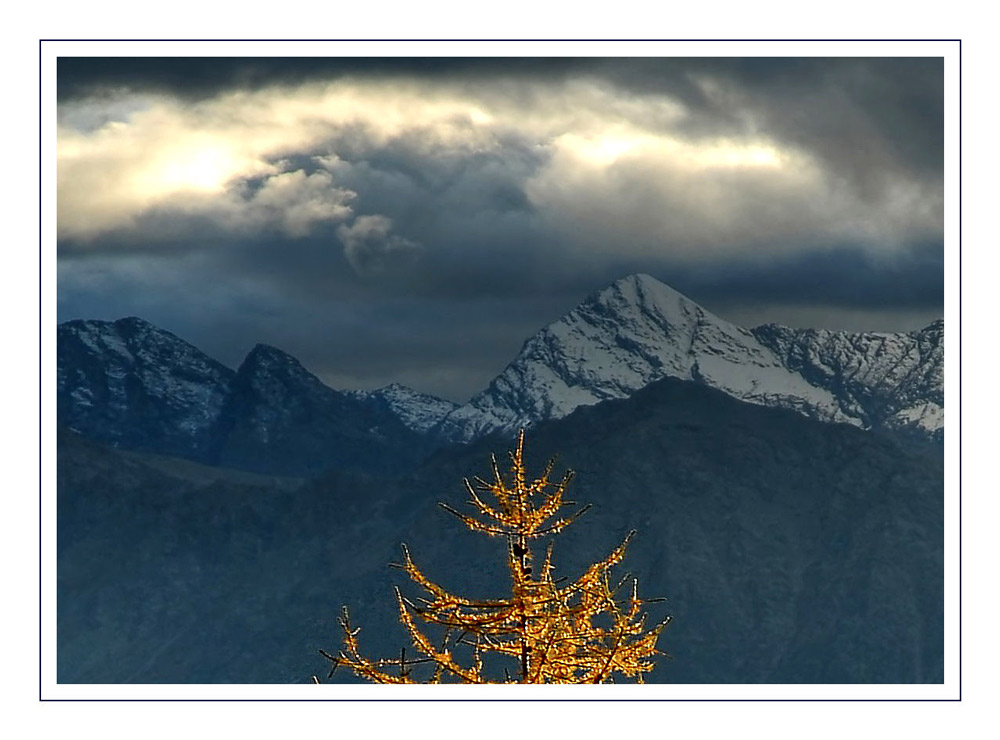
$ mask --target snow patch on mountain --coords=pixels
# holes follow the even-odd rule
[[[810,329],[796,329],[770,324],[754,328],[754,335],[774,351],[784,365],[817,386],[835,389],[842,411],[860,420],[865,428],[913,429],[938,440],[943,439],[944,421],[943,368],[944,322],[939,320],[919,331],[902,333],[860,332],[839,332]]]
[[[83,320],[65,322],[58,327],[58,413],[60,422],[111,442],[125,441],[140,446],[147,440],[165,440],[166,448],[196,453],[205,447],[213,424],[218,419],[236,373],[169,332],[160,329],[139,318],[129,317],[114,322]]]
[[[428,394],[422,393],[398,383],[393,383],[385,387],[369,391],[354,390],[344,392],[355,398],[375,404],[382,405],[396,415],[404,425],[420,433],[428,433],[438,425],[444,417],[459,407],[459,404]]]

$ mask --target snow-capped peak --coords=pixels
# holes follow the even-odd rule
[[[449,415],[442,424],[442,433],[449,439],[467,440],[495,430],[509,431],[544,419],[564,417],[577,407],[626,396],[652,382],[667,376],[703,383],[747,402],[794,409],[813,418],[867,426],[864,416],[844,408],[833,387],[811,382],[770,346],[763,344],[753,332],[725,321],[650,275],[636,274],[619,279],[528,340],[515,360],[481,393]]]

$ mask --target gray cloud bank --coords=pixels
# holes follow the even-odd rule
[[[455,399],[476,391],[512,357],[523,339],[594,290],[630,271],[647,271],[717,311],[795,323],[798,317],[823,315],[847,328],[906,328],[942,311],[943,65],[936,59],[811,59],[297,60],[59,60],[58,202],[60,319],[136,313],[190,337],[230,362],[257,340],[294,350],[325,378],[346,388],[399,380]]]

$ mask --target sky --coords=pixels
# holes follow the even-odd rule
[[[233,368],[260,341],[287,350],[334,388],[375,388],[395,381],[460,403],[481,389],[510,362],[528,337],[616,279],[634,272],[650,273],[721,317],[748,327],[767,322],[843,330],[907,331],[943,316],[943,62],[934,58],[210,58],[140,58],[61,58],[58,63],[57,202],[59,320],[140,316],[192,343]]]

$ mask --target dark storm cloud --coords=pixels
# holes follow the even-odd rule
[[[943,271],[944,255],[941,243],[927,243],[914,246],[905,253],[891,258],[875,258],[867,251],[858,247],[841,247],[763,260],[736,260],[708,267],[664,266],[664,272],[675,287],[710,304],[719,301],[726,303],[757,303],[797,305],[815,304],[834,307],[876,310],[939,310],[943,304],[944,288]]]
[[[371,78],[392,78],[400,75],[438,79],[444,76],[460,80],[494,76],[562,78],[593,65],[591,60],[567,58],[514,58],[394,57],[370,58],[344,57],[247,58],[205,57],[150,57],[125,59],[114,57],[63,57],[58,60],[58,100],[63,101],[89,97],[107,90],[128,89],[136,91],[155,91],[192,98],[201,98],[236,89],[253,90],[275,85],[296,85],[319,80],[325,81],[347,76],[363,76]]]
[[[749,79],[745,87],[748,104],[758,94],[760,103],[754,108],[767,128],[786,141],[795,143],[817,154],[831,170],[845,177],[868,197],[874,197],[891,182],[892,176],[913,175],[939,182],[942,176],[944,119],[943,92],[943,61],[939,59],[871,59],[854,60],[820,69],[821,60],[812,60],[803,73],[791,82],[781,76]]]
[[[733,114],[733,104],[738,102],[738,110],[751,110],[761,119],[755,124],[782,131],[785,136],[808,143],[811,148],[828,146],[831,162],[837,159],[834,153],[856,155],[866,149],[865,141],[872,132],[893,150],[900,162],[940,175],[943,152],[943,60],[939,58],[804,58],[733,58],[670,59],[593,60],[587,64],[588,70],[638,94],[664,93],[678,98],[698,114],[691,122],[692,128],[703,134],[717,132],[721,127],[738,125],[741,119]],[[712,91],[699,81],[709,79],[722,86]],[[862,128],[844,131],[844,125]],[[860,139],[854,134],[867,134]]]
[[[262,342],[277,346],[299,358],[306,366],[334,388],[373,388],[397,381],[452,400],[463,401],[481,389],[517,352],[527,335],[572,307],[577,297],[541,293],[486,297],[463,301],[387,289],[395,281],[371,283],[349,279],[341,253],[315,249],[283,250],[280,258],[260,244],[256,266],[235,272],[225,257],[193,254],[158,258],[95,256],[76,264],[64,262],[60,265],[58,307],[60,321],[79,315],[108,320],[136,314],[192,343],[235,369],[255,343]],[[298,293],[288,288],[294,281],[303,287]]]

